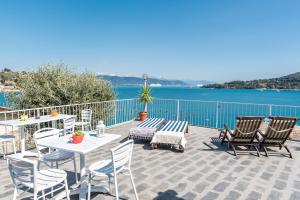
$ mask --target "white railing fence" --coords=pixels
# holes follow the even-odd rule
[[[238,116],[262,116],[267,117],[272,115],[275,116],[291,116],[300,118],[300,106],[277,105],[261,104],[226,102],[211,101],[189,100],[185,100],[163,99],[155,98],[152,104],[148,105],[148,117],[164,118],[170,120],[184,120],[188,121],[190,125],[214,128],[222,128],[226,122],[231,127],[235,127],[235,118]],[[107,126],[112,126],[135,119],[140,111],[143,109],[143,105],[136,99],[125,99],[121,100],[107,101],[88,103],[76,104],[57,106],[18,110],[0,112],[0,120],[19,119],[21,114],[25,113],[29,115],[29,117],[35,117],[37,114],[42,115],[48,115],[54,110],[58,111],[58,113],[65,114],[76,115],[78,121],[82,120],[80,114],[82,109],[92,109],[93,113],[92,120],[92,127],[94,128],[99,120],[103,120]],[[38,125],[26,126],[27,146],[31,148],[33,144],[32,137],[32,133],[37,130]],[[18,138],[18,129],[10,127],[0,127],[0,133],[13,134]],[[52,126],[50,122],[40,124],[40,128]],[[57,123],[58,128],[62,128],[62,122]]]
[[[237,116],[261,116],[265,117],[272,116],[287,116],[296,117],[300,118],[300,106],[279,105],[261,104],[246,103],[228,102],[211,101],[189,100],[160,99],[159,99],[157,97],[148,107],[148,112],[150,117],[162,117],[167,119],[176,120],[184,120],[188,121],[190,125],[199,126],[213,128],[223,128],[225,123],[226,124],[231,127],[235,126],[235,120]]]

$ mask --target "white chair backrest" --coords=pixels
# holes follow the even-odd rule
[[[91,122],[92,116],[92,110],[90,109],[84,109],[86,110],[82,110],[81,113],[81,120],[84,122]]]
[[[133,140],[129,140],[125,142],[116,147],[111,150],[112,156],[113,166],[116,173],[117,173],[123,169],[125,167],[130,168],[131,163],[131,159],[132,155],[134,141]]]
[[[51,128],[44,128],[35,132],[33,135],[36,146],[37,149],[40,156],[42,155],[42,150],[47,149],[47,147],[40,146],[39,143],[42,140],[49,138],[58,138],[60,133],[60,131],[59,129]]]
[[[20,156],[19,157],[16,155],[9,155],[11,156],[7,156],[7,159],[8,167],[13,184],[16,185],[20,183],[33,183],[34,188],[35,186],[35,181],[37,169],[37,162],[30,160],[27,159]]]
[[[75,117],[70,117],[72,118],[68,118],[63,120],[64,124],[64,133],[65,135],[71,133],[75,132],[74,131],[75,123]]]

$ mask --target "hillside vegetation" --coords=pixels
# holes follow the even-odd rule
[[[101,79],[109,81],[114,85],[135,86],[144,84],[144,80],[142,78],[136,77],[128,77],[120,76],[102,75],[98,75],[97,77]],[[188,85],[184,82],[179,80],[169,80],[153,78],[149,78],[148,81],[149,84],[160,84],[164,86],[183,86]]]
[[[285,76],[277,78],[266,79],[262,79],[249,81],[237,81],[227,82],[223,84],[209,84],[202,87],[209,88],[222,88],[243,89],[257,89],[261,88],[274,89],[300,89],[300,71],[296,73]]]

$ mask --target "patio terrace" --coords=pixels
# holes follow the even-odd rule
[[[294,156],[294,159],[287,158],[279,155],[267,157],[263,156],[259,157],[247,154],[241,155],[237,158],[233,156],[231,151],[227,151],[227,145],[220,146],[218,138],[219,132],[215,129],[204,128],[191,126],[187,135],[188,144],[184,153],[177,152],[168,148],[160,148],[156,150],[150,150],[150,144],[139,142],[134,145],[134,149],[132,163],[133,174],[140,200],[161,199],[165,200],[214,199],[226,199],[230,200],[239,199],[289,199],[293,200],[300,199],[300,144],[297,142],[287,141]],[[87,160],[88,165],[96,161],[110,157],[110,149],[126,138],[128,132],[131,127],[135,126],[139,122],[132,122],[111,128],[107,132],[112,133],[121,134],[122,138],[88,155]],[[11,199],[13,192],[13,188],[7,168],[6,161],[1,158],[0,163],[0,200]],[[122,199],[134,199],[132,188],[128,177],[120,175],[118,176],[119,184],[119,191]],[[74,183],[74,178],[72,162],[60,166],[60,168],[67,171],[70,184]],[[105,200],[114,199],[114,190],[112,195],[102,194],[93,194],[91,199],[100,200]],[[78,199],[78,196],[71,196],[71,199]],[[77,161],[79,166],[79,157]],[[27,196],[23,194],[22,197]]]

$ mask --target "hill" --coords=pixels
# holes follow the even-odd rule
[[[289,75],[277,78],[265,79],[261,79],[249,81],[237,81],[227,82],[223,84],[209,84],[202,87],[206,88],[222,88],[243,89],[256,89],[260,88],[273,89],[300,89],[300,72],[298,72]]]
[[[124,86],[133,86],[142,85],[144,84],[144,80],[142,78],[136,77],[129,77],[110,75],[98,75],[97,77],[102,79],[110,81],[113,85]],[[154,78],[149,78],[148,80],[148,84],[159,84],[163,86],[184,86],[188,85],[184,82],[179,80],[170,80]]]

